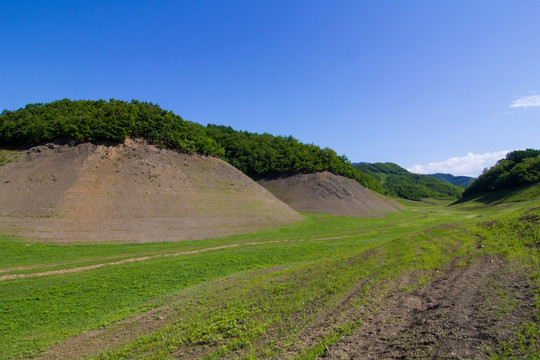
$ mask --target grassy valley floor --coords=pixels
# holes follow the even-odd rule
[[[467,203],[450,206],[446,203],[403,202],[404,211],[379,218],[357,218],[305,213],[302,224],[276,230],[209,240],[136,244],[61,244],[34,242],[11,236],[0,237],[0,359],[96,358],[101,359],[234,358],[313,359],[321,357],[370,359],[415,358],[540,358],[539,291],[540,201],[495,204]]]

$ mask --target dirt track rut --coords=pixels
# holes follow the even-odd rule
[[[479,260],[467,267],[454,268],[418,291],[400,292],[384,300],[377,313],[365,319],[363,325],[351,335],[328,347],[325,358],[336,359],[487,359],[487,354],[499,348],[503,341],[508,341],[516,332],[519,325],[534,320],[534,296],[524,273],[509,270],[503,260],[486,258]],[[508,299],[517,299],[517,303],[511,303]]]
[[[196,250],[188,251],[137,257],[116,261],[66,269],[51,270],[47,271],[24,274],[11,274],[0,276],[0,281],[4,281],[22,278],[37,277],[81,272],[108,266],[120,265],[129,263],[145,261],[159,258],[183,256],[196,254],[209,251],[213,251],[242,246],[259,245],[295,241],[304,241],[301,239],[297,240],[276,240],[260,242],[250,242],[236,243],[214,247],[200,249]],[[314,239],[310,239],[313,241],[330,240],[350,237],[352,235],[344,235],[346,236],[329,237]],[[12,268],[16,270],[21,268]]]

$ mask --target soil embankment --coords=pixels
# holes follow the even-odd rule
[[[182,154],[172,150],[160,149],[142,142],[128,139],[121,145],[100,145],[85,143],[76,145],[62,144],[48,144],[17,152],[15,161],[0,167],[0,227],[4,233],[16,233],[28,238],[57,241],[131,241],[138,242],[198,239],[266,229],[301,221],[301,216],[235,168],[217,158]]]
[[[323,213],[346,216],[367,217],[378,216],[390,212],[395,212],[402,209],[399,205],[393,201],[362,186],[355,180],[324,171],[324,172],[309,173],[266,179],[259,179],[258,183],[263,186],[285,203],[297,211]]]

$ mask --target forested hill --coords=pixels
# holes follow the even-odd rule
[[[508,153],[504,159],[500,159],[494,166],[486,170],[467,188],[463,194],[465,196],[510,188],[540,182],[540,150],[530,149],[525,150],[518,150]]]
[[[455,176],[451,174],[439,173],[435,173],[437,174],[428,174],[428,176],[434,177],[449,183],[455,185],[465,188],[471,184],[475,179],[475,178],[467,176]]]
[[[338,156],[336,152],[329,148],[322,149],[314,144],[304,144],[291,136],[276,136],[268,134],[260,134],[243,131],[237,131],[228,126],[208,125],[208,134],[225,150],[225,160],[248,175],[254,177],[259,177],[319,171],[327,171],[357,180],[362,185],[380,193],[381,185],[372,177],[356,170],[345,156]]]
[[[49,103],[30,104],[23,108],[13,111],[4,110],[0,115],[0,146],[10,146],[17,147],[38,145],[59,139],[94,142],[99,141],[122,142],[128,137],[145,139],[156,146],[176,149],[181,152],[190,154],[195,153],[221,157],[250,176],[263,176],[289,174],[299,172],[327,171],[355,179],[361,184],[375,191],[380,191],[380,184],[369,176],[354,169],[351,163],[343,156],[339,156],[331,149],[302,143],[290,136],[285,137],[236,131],[228,127],[211,125],[207,127],[184,120],[179,116],[152,103],[135,101],[127,102],[119,100],[73,100],[65,99]]]
[[[383,193],[390,195],[412,200],[419,200],[423,198],[459,198],[464,188],[450,184],[439,179],[426,175],[414,174],[394,163],[360,163],[352,165],[357,169],[377,179],[380,183],[383,189]]]
[[[5,146],[32,146],[60,139],[94,142],[101,141],[122,142],[128,137],[145,139],[158,146],[176,149],[184,153],[198,153],[206,155],[222,156],[224,152],[221,146],[208,136],[204,126],[184,120],[179,116],[170,111],[163,110],[156,104],[134,100],[128,102],[112,99],[108,101],[79,100],[75,101],[66,99],[44,104],[30,104],[23,108],[13,111],[4,110],[0,115],[0,145]]]

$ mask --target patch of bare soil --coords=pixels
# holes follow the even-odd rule
[[[455,268],[439,277],[420,290],[408,292],[399,292],[389,296],[381,303],[377,312],[365,318],[363,324],[351,335],[328,347],[324,358],[337,359],[487,359],[489,353],[501,348],[503,341],[508,341],[515,335],[520,325],[535,320],[534,293],[525,274],[521,271],[514,270],[504,261],[485,257],[465,268]]]
[[[127,241],[134,242],[169,241],[206,238],[259,230],[302,221],[301,216],[238,170],[218,158],[181,154],[172,150],[160,149],[140,141],[128,139],[121,145],[92,144],[88,143],[75,145],[54,143],[19,151],[15,161],[0,167],[0,226],[4,233],[11,231],[28,238],[65,242],[78,241]]]
[[[258,179],[258,183],[263,186],[281,200],[297,211],[323,213],[347,216],[368,217],[377,216],[389,212],[395,212],[402,209],[397,203],[362,186],[355,180],[323,171],[325,172],[305,173],[282,177]]]

